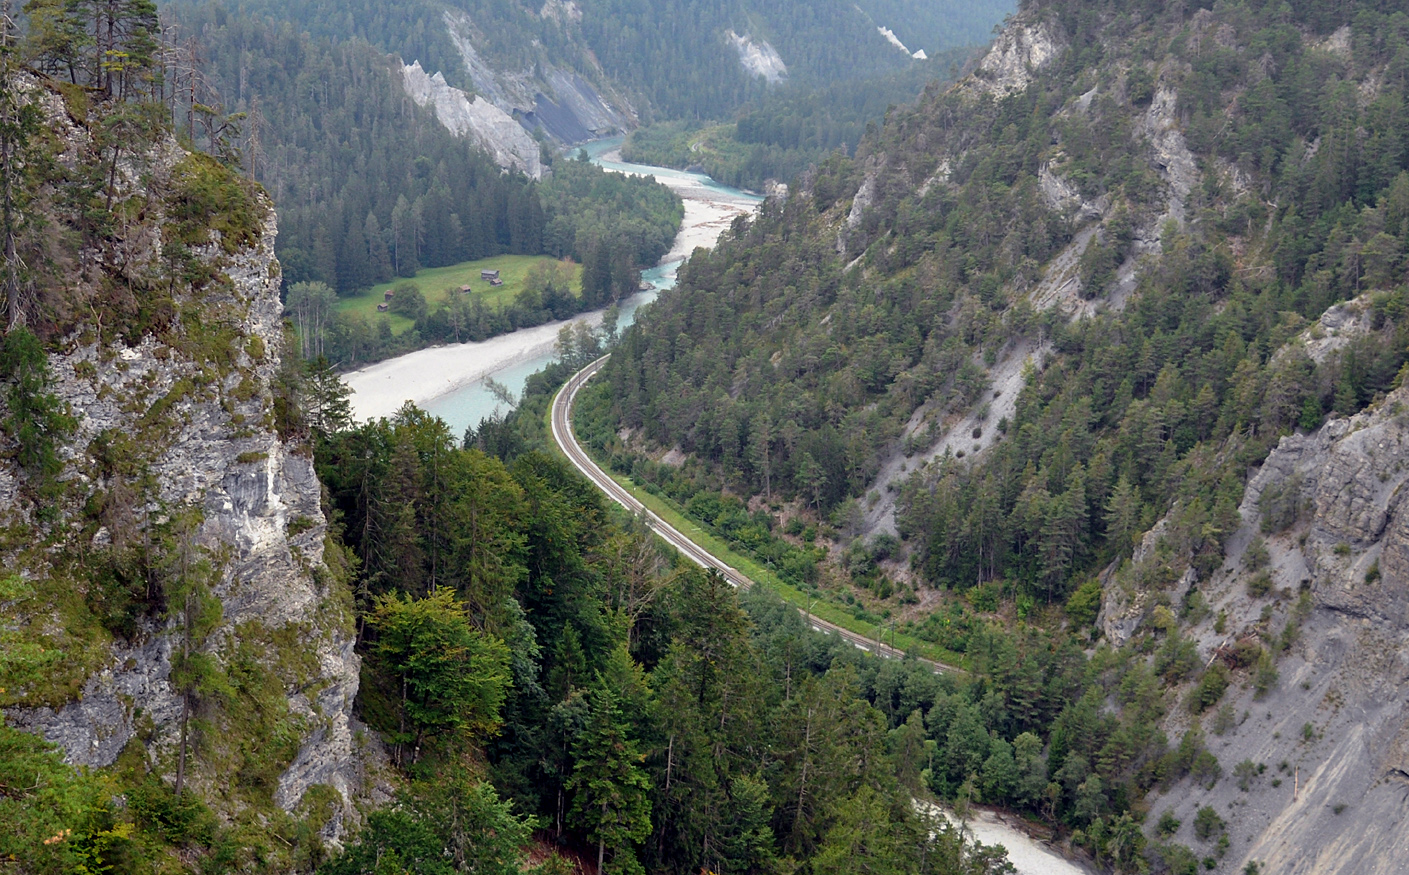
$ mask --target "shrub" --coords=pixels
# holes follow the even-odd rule
[[[1195,756],[1190,773],[1201,785],[1208,789],[1213,787],[1222,774],[1221,765],[1214,754],[1205,748]]]
[[[0,382],[10,383],[5,395],[7,413],[0,426],[18,447],[16,461],[30,479],[29,485],[37,499],[53,499],[62,488],[57,478],[63,467],[56,448],[72,431],[77,423],[66,411],[66,405],[56,396],[50,393],[50,377],[46,355],[38,338],[27,329],[21,327],[0,338]]]
[[[1253,598],[1263,598],[1272,590],[1272,579],[1269,573],[1264,571],[1249,580],[1247,586],[1248,593]]]
[[[1294,475],[1285,480],[1270,484],[1260,497],[1258,503],[1261,514],[1261,529],[1263,533],[1270,534],[1282,531],[1294,525],[1300,517],[1302,508],[1301,495],[1302,479],[1300,475]]]
[[[165,229],[169,238],[187,246],[198,246],[208,243],[211,231],[220,232],[222,248],[229,253],[255,244],[262,234],[264,211],[261,207],[252,182],[246,180],[211,156],[192,152],[174,167],[172,191],[167,200],[168,222]]]
[[[1254,536],[1243,556],[1243,564],[1250,571],[1257,571],[1266,566],[1270,560],[1270,556],[1264,540],[1259,534]]]
[[[1264,651],[1259,657],[1254,678],[1255,698],[1261,699],[1278,684],[1279,674],[1272,659],[1271,655]]]
[[[1227,652],[1225,658],[1231,667],[1235,669],[1244,669],[1256,663],[1263,652],[1261,646],[1254,641],[1245,639],[1235,643],[1231,650]]]
[[[1204,806],[1197,810],[1194,822],[1194,828],[1195,836],[1201,841],[1208,841],[1217,835],[1225,831],[1227,825],[1212,806]]]
[[[1221,736],[1234,727],[1237,723],[1235,710],[1231,704],[1225,704],[1219,708],[1214,717],[1211,729],[1215,735]]]
[[[1248,758],[1235,765],[1233,774],[1239,788],[1243,792],[1248,792],[1261,771],[1260,767]]]
[[[1074,625],[1079,628],[1089,626],[1094,623],[1099,612],[1102,596],[1102,590],[1098,579],[1092,578],[1087,581],[1077,588],[1068,599],[1066,605],[1066,610]]]
[[[1163,838],[1168,838],[1176,834],[1179,830],[1182,824],[1180,820],[1175,817],[1172,810],[1166,810],[1162,815],[1157,823],[1156,830],[1159,836]]]
[[[1147,849],[1146,855],[1157,867],[1154,871],[1164,872],[1170,875],[1197,875],[1199,860],[1190,848],[1177,844],[1154,844]]]
[[[1199,714],[1220,701],[1229,683],[1229,672],[1226,666],[1216,663],[1203,673],[1199,683],[1192,693],[1189,702],[1189,708],[1192,713]]]
[[[1201,665],[1194,642],[1179,635],[1170,635],[1156,653],[1153,670],[1168,683],[1177,683],[1189,677]]]

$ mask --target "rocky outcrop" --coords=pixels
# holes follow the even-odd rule
[[[730,30],[724,35],[738,55],[741,66],[751,75],[765,80],[771,84],[778,84],[786,80],[788,76],[787,66],[774,47],[765,40],[755,40],[751,37]]]
[[[541,129],[549,136],[563,143],[572,144],[620,133],[636,126],[636,113],[630,102],[604,85],[600,87],[588,81],[582,74],[596,75],[600,70],[568,70],[545,58],[531,68],[518,71],[497,69],[483,58],[475,46],[476,32],[472,21],[463,13],[446,11],[444,21],[453,42],[460,54],[478,95],[530,131]],[[544,15],[581,16],[574,3],[544,6]]]
[[[1065,42],[1051,25],[1043,21],[1016,21],[1002,31],[973,74],[964,84],[978,93],[988,93],[1000,98],[1027,88],[1036,73],[1058,56],[1065,47]]]
[[[1139,121],[1136,133],[1150,143],[1151,161],[1169,187],[1170,195],[1167,211],[1160,221],[1171,218],[1182,225],[1185,220],[1185,206],[1194,187],[1202,178],[1195,158],[1189,149],[1179,124],[1177,93],[1163,83],[1156,90],[1151,104]]]
[[[274,209],[250,186],[256,242],[235,247],[210,230],[207,243],[193,245],[184,273],[141,291],[172,314],[166,325],[136,334],[100,324],[81,326],[49,355],[51,390],[74,416],[75,428],[61,448],[66,497],[53,507],[38,509],[12,487],[25,479],[10,460],[0,461],[0,489],[11,486],[4,523],[31,526],[40,517],[58,515],[43,549],[5,557],[5,565],[40,587],[48,575],[59,581],[69,557],[82,557],[77,585],[93,598],[103,555],[142,543],[151,564],[183,551],[208,563],[208,594],[219,603],[218,620],[199,640],[181,639],[178,604],[155,604],[93,654],[79,695],[67,702],[7,709],[6,720],[55,742],[73,764],[103,769],[136,745],[156,772],[173,776],[184,706],[172,682],[173,655],[184,641],[227,673],[238,658],[244,677],[260,677],[264,694],[258,719],[235,710],[239,699],[201,705],[202,740],[193,746],[186,779],[193,788],[226,788],[232,780],[213,760],[259,755],[279,775],[271,803],[293,811],[315,783],[334,788],[345,804],[325,827],[336,838],[352,815],[362,782],[352,709],[360,675],[347,586],[325,563],[326,522],[321,509],[321,489],[308,448],[287,441],[276,428],[275,396],[285,349]],[[82,251],[84,262],[133,275],[165,276],[167,205],[184,172],[206,173],[213,180],[234,180],[209,159],[191,159],[170,139],[123,167],[117,204],[130,197],[146,204],[144,222],[102,251]],[[59,140],[74,145],[63,160],[77,160],[87,134],[53,106],[46,108]]]
[[[541,178],[543,170],[539,145],[514,118],[479,95],[471,95],[448,84],[442,73],[426,74],[418,61],[402,69],[403,84],[407,93],[418,105],[431,107],[442,125],[453,134],[471,139],[487,151],[502,168],[519,170],[535,179]]]
[[[1312,875],[1346,872],[1388,875],[1402,870],[1402,824],[1409,811],[1409,712],[1405,686],[1409,673],[1409,503],[1409,389],[1398,389],[1373,408],[1349,418],[1332,420],[1314,433],[1285,436],[1248,484],[1240,509],[1244,527],[1230,540],[1228,562],[1199,587],[1213,614],[1190,630],[1206,660],[1231,640],[1272,641],[1290,623],[1296,630],[1296,642],[1278,662],[1279,681],[1263,694],[1235,682],[1223,707],[1233,724],[1206,736],[1226,775],[1243,760],[1267,767],[1241,786],[1228,776],[1211,787],[1187,783],[1149,801],[1156,815],[1166,809],[1189,825],[1199,807],[1212,806],[1230,822],[1231,851],[1224,865],[1235,872],[1254,859],[1267,872]],[[1246,550],[1260,536],[1269,554],[1264,571],[1247,571]],[[1196,722],[1180,707],[1166,722],[1171,737]],[[1265,595],[1255,595],[1247,581],[1264,572],[1271,581]],[[1131,618],[1106,614],[1107,635]],[[1197,840],[1186,834],[1175,839],[1196,846]]]

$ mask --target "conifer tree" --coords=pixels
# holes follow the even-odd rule
[[[651,825],[650,784],[641,766],[642,757],[635,742],[629,735],[629,723],[620,708],[617,696],[603,684],[589,692],[590,716],[574,747],[575,768],[566,788],[575,794],[571,812],[571,822],[585,831],[589,839],[597,844],[597,868],[598,872],[635,873],[643,871],[635,857],[634,846],[650,834]],[[613,850],[610,870],[605,868],[607,847]]]

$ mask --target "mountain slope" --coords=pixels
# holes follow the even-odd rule
[[[541,126],[551,135],[569,143],[635,126],[637,119],[721,118],[785,77],[819,86],[840,79],[872,76],[905,68],[912,60],[880,33],[879,27],[902,28],[928,53],[985,41],[989,29],[1012,7],[1002,3],[939,5],[891,0],[868,10],[841,0],[818,3],[770,0],[647,3],[640,0],[591,0],[533,4],[456,0],[387,4],[381,0],[272,2],[247,0],[240,10],[294,23],[316,36],[336,40],[359,38],[421,66],[430,76],[441,72],[449,85],[475,93],[534,128]],[[188,0],[177,0],[169,5],[178,9]]]
[[[1044,616],[1084,636],[1106,597],[1105,635],[1131,653],[1160,652],[1150,665],[1167,683],[1165,732],[1195,740],[1212,737],[1227,683],[1244,682],[1259,696],[1276,687],[1278,657],[1311,663],[1345,628],[1335,590],[1368,567],[1306,575],[1310,606],[1294,609],[1301,578],[1288,569],[1266,585],[1239,563],[1248,530],[1247,476],[1286,435],[1315,432],[1395,391],[1405,359],[1400,304],[1409,241],[1405,15],[1372,4],[1233,5],[1196,10],[1139,2],[1035,2],[1023,8],[968,80],[894,113],[851,159],[835,155],[715,251],[690,262],[677,289],[643,317],[602,374],[600,440],[621,462],[675,490],[684,481],[749,497],[749,507],[834,526],[840,537],[817,584],[820,596],[853,601],[951,647],[965,648],[977,612],[1032,618],[1043,603],[1068,605]],[[1045,816],[1073,828],[1097,854],[1119,856],[1108,819],[1080,807],[1077,780]],[[1278,833],[1243,841],[1261,822],[1237,820],[1231,855],[1176,832],[1223,868],[1269,853]],[[1320,828],[1327,843],[1342,835],[1366,855],[1384,838],[1382,809]],[[1227,587],[1255,582],[1251,628],[1208,611]],[[1110,787],[1121,778],[1091,752],[1078,769]],[[1316,753],[1317,764],[1345,755],[1356,742],[1346,737]],[[1243,799],[1237,776],[1217,784],[1220,803]],[[1323,313],[1350,298],[1366,319]],[[1370,532],[1349,540],[1351,557],[1382,537]],[[679,473],[640,462],[641,451],[675,465]],[[1373,686],[1360,686],[1353,700],[1368,709]],[[893,562],[897,530],[910,563]],[[1053,771],[1066,753],[1053,730]],[[841,585],[848,573],[870,592]]]

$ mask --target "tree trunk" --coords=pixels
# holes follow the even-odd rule
[[[600,834],[601,826],[599,824],[599,840],[597,870],[598,875],[601,875],[604,864],[605,838]],[[602,803],[602,823],[604,824],[607,816],[608,804],[605,798]]]

